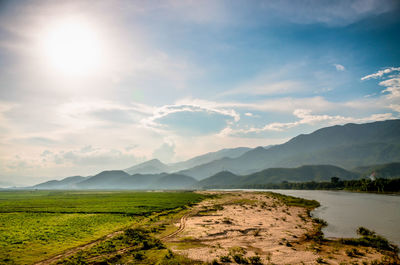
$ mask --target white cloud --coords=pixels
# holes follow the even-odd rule
[[[380,82],[379,85],[382,86],[386,87],[387,88],[383,90],[382,93],[388,93],[388,97],[391,98],[396,98],[400,97],[400,75],[397,75],[396,77]]]
[[[399,113],[400,113],[400,104],[392,104],[388,106],[390,107],[390,108],[395,111]]]
[[[184,99],[177,101],[177,104],[186,105],[195,105],[203,108],[222,109],[230,109],[234,110],[238,109],[247,110],[253,110],[265,112],[284,113],[292,113],[294,109],[307,108],[311,108],[317,111],[323,111],[337,108],[339,103],[335,103],[331,102],[320,96],[314,97],[306,97],[302,98],[284,97],[274,98],[270,99],[253,101],[244,103],[236,101],[215,101],[199,99]]]
[[[292,113],[298,119],[297,121],[285,123],[277,122],[270,123],[260,128],[253,127],[248,129],[243,129],[233,130],[229,128],[224,131],[228,134],[239,135],[245,135],[251,133],[259,133],[271,131],[284,131],[295,127],[301,125],[315,125],[315,124],[328,126],[353,122],[358,123],[370,122],[375,121],[391,119],[395,118],[392,113],[374,114],[367,117],[359,118],[337,115],[318,115],[312,114],[312,110],[302,109],[297,109]]]
[[[361,80],[366,80],[370,79],[383,78],[387,76],[385,75],[392,73],[392,74],[388,76],[386,80],[379,82],[379,85],[384,87],[386,88],[380,92],[382,93],[386,93],[387,98],[392,99],[399,98],[400,96],[400,73],[398,73],[400,71],[400,67],[391,67],[379,71],[375,73],[362,77]],[[397,73],[393,73],[393,72],[397,72]]]
[[[136,155],[134,151],[119,150],[114,148],[101,148],[88,145],[78,149],[51,150],[47,149],[43,151],[40,155],[31,157],[24,154],[12,157],[8,157],[6,167],[2,169],[2,172],[7,172],[12,174],[15,170],[20,171],[28,171],[33,169],[36,171],[45,172],[50,170],[56,172],[67,168],[74,167],[80,170],[80,174],[87,174],[90,172],[94,174],[106,169],[122,169],[134,164],[144,161],[144,157]],[[65,173],[59,173],[55,176],[65,175]]]
[[[361,80],[365,80],[372,79],[381,78],[383,75],[388,74],[394,71],[400,71],[400,67],[389,67],[391,68],[382,69],[384,70],[379,70],[378,72],[362,77]]]
[[[172,105],[165,105],[161,107],[155,109],[152,115],[142,120],[141,123],[144,126],[148,128],[152,128],[158,131],[163,130],[168,130],[168,126],[162,122],[172,116],[177,117],[176,114],[182,114],[182,115],[190,113],[196,114],[206,114],[209,118],[210,124],[207,124],[207,119],[197,123],[193,120],[194,124],[189,121],[196,118],[196,116],[188,117],[186,118],[187,122],[181,122],[178,127],[185,132],[185,127],[189,127],[193,125],[199,126],[207,130],[207,126],[213,126],[212,122],[214,121],[212,117],[216,117],[221,116],[230,118],[233,122],[237,122],[240,120],[240,116],[235,110],[216,106],[212,106],[211,104],[199,104],[195,101],[192,102],[182,103],[178,102]],[[174,126],[175,125],[170,123],[175,121],[169,121],[170,125]],[[225,119],[224,118],[225,122],[229,122],[229,119]],[[213,124],[218,128],[220,126],[217,124]]]
[[[346,70],[344,66],[340,64],[334,64],[335,67],[337,71],[345,71]]]
[[[161,146],[154,150],[152,157],[161,160],[162,162],[169,163],[172,161],[173,161],[175,154],[175,144],[171,142],[166,142],[161,145]]]

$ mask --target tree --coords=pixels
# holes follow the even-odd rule
[[[337,177],[332,177],[331,179],[331,183],[336,184],[338,183],[340,179]]]

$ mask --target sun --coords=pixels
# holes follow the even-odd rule
[[[42,51],[46,61],[48,63],[50,70],[55,70],[68,75],[85,75],[95,73],[99,68],[101,61],[101,44],[95,31],[88,24],[78,20],[67,20],[62,22],[53,24],[43,35],[42,42]]]

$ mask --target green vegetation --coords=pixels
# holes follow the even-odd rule
[[[57,264],[66,264],[70,265],[77,264],[158,264],[162,265],[173,264],[195,264],[197,263],[184,257],[176,255],[166,248],[166,247],[159,239],[155,238],[150,230],[149,230],[138,227],[126,229],[123,234],[107,240],[85,251],[79,252],[65,259],[59,261]]]
[[[280,183],[261,184],[247,185],[235,186],[235,188],[263,189],[287,189],[310,190],[344,190],[366,192],[387,193],[400,192],[400,178],[394,179],[387,179],[379,178],[375,180],[368,179],[352,180],[341,180],[337,178],[333,177],[330,182],[289,182],[285,181]]]
[[[356,234],[360,235],[360,238],[350,239],[343,239],[341,240],[343,244],[358,246],[367,246],[375,248],[381,251],[387,251],[391,252],[396,253],[399,251],[398,247],[394,245],[389,243],[388,240],[372,231],[369,230],[363,227],[359,227]]]
[[[203,199],[204,195],[188,192],[138,192],[64,191],[2,191],[0,195],[0,264],[29,264],[50,257],[67,249],[87,243],[118,230],[125,229],[133,225],[142,223],[147,219],[153,219],[152,216],[159,216],[182,210],[186,206],[197,202]],[[112,245],[107,245],[103,248],[108,249]]]
[[[164,210],[172,209],[193,203],[200,200],[203,196],[195,193],[187,192],[143,192],[99,191],[2,191],[0,194],[0,212],[4,213],[17,212],[57,213],[101,213],[116,214],[139,215],[147,215]]]
[[[285,195],[277,193],[271,193],[267,193],[279,200],[288,206],[294,206],[303,207],[307,209],[311,210],[320,206],[319,202],[315,200],[309,200],[297,197]]]
[[[360,173],[364,176],[366,177],[374,173],[376,178],[400,178],[400,162],[392,162],[394,163],[390,163],[378,165],[367,166],[355,168],[354,171]]]
[[[343,179],[355,179],[359,178],[359,174],[354,173],[338,167],[330,165],[307,165],[295,168],[269,168],[258,172],[243,176],[234,174],[228,171],[223,171],[215,175],[200,181],[196,184],[197,187],[206,188],[241,188],[249,186],[268,185],[274,183],[278,184],[283,181],[301,182],[308,181],[328,181],[332,177],[337,176]]]
[[[131,217],[118,215],[102,214],[60,214],[38,213],[2,213],[0,216],[0,264],[9,263],[29,263],[53,255],[62,250],[85,243],[128,225],[133,221]]]

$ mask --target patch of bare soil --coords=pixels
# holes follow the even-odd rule
[[[272,196],[265,193],[237,192],[235,193],[228,193],[217,199],[205,201],[196,206],[191,215],[185,215],[176,226],[180,228],[177,232],[163,240],[168,241],[173,251],[194,260],[209,262],[215,260],[233,264],[240,263],[240,258],[259,257],[262,264],[316,264],[320,263],[331,264],[360,264],[364,261],[381,260],[383,255],[371,248],[357,247],[352,256],[347,254],[355,248],[341,245],[337,242],[317,243],[305,236],[313,233],[318,225],[309,217],[306,208],[287,206]]]

